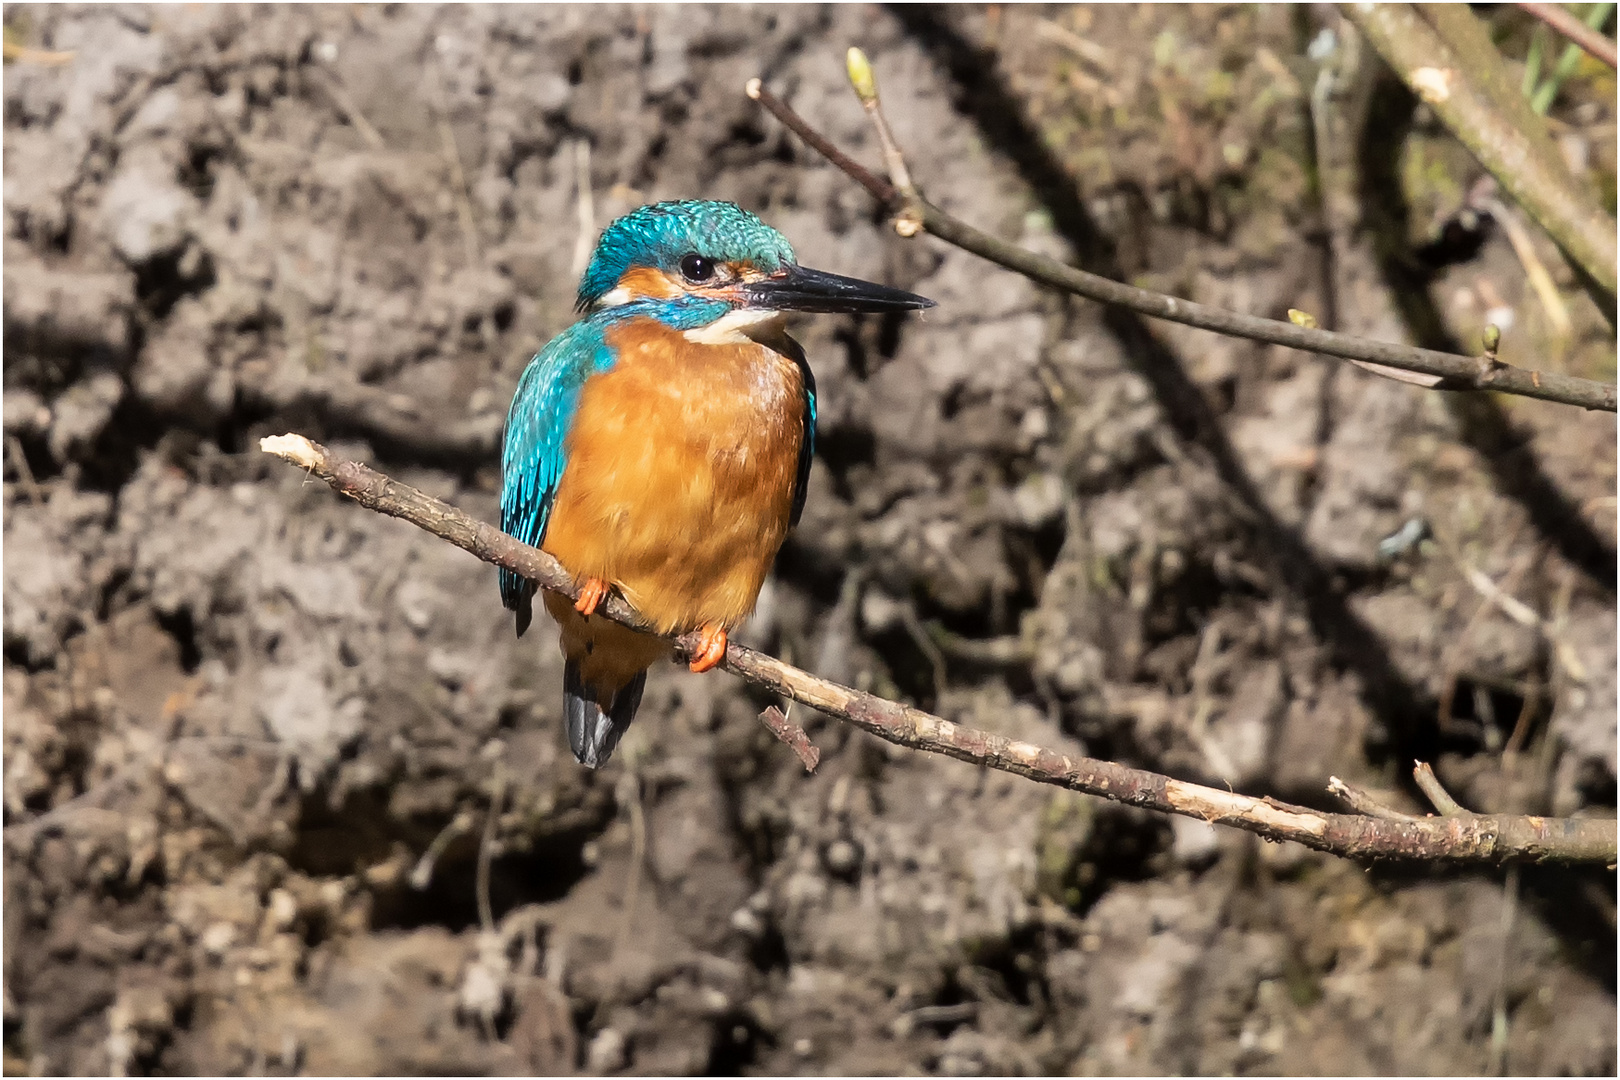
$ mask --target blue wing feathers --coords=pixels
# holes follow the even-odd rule
[[[601,327],[588,320],[573,326],[553,340],[529,364],[522,377],[507,418],[502,460],[501,530],[531,546],[542,545],[556,492],[566,465],[566,439],[577,408],[581,387],[590,375],[611,365],[611,354],[602,338]],[[528,626],[534,584],[515,572],[502,568],[499,575],[503,605],[518,613],[518,634]]]
[[[799,366],[804,383],[805,398],[804,415],[804,431],[798,460],[790,523],[793,527],[798,524],[804,508],[808,492],[808,479],[813,457],[816,432],[816,388],[813,374],[800,353]]]

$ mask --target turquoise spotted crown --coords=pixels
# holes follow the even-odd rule
[[[627,270],[638,266],[674,270],[683,256],[695,253],[717,262],[747,262],[769,273],[797,262],[788,239],[750,212],[728,202],[701,200],[659,202],[638,208],[612,222],[603,233],[580,283],[576,307],[583,311],[613,289]]]

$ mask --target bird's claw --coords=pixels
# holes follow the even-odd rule
[[[575,610],[581,614],[587,616],[594,614],[598,606],[607,596],[610,586],[606,581],[594,577],[586,580],[575,603]]]
[[[728,636],[725,629],[712,623],[700,628],[697,648],[690,658],[689,669],[695,673],[702,673],[712,669],[720,664],[725,657],[728,644]]]

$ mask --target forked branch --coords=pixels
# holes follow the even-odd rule
[[[1275,841],[1293,840],[1318,850],[1349,857],[1488,862],[1514,860],[1613,863],[1616,857],[1615,819],[1556,819],[1526,816],[1473,815],[1403,819],[1329,813],[1189,783],[1110,762],[1076,757],[972,728],[820,678],[733,642],[721,667],[747,681],[852,724],[887,741],[1139,807],[1236,827]],[[578,591],[572,578],[555,559],[442,502],[352,461],[342,459],[302,436],[290,434],[262,439],[261,448],[294,464],[369,509],[404,519],[492,564],[516,571],[547,589],[575,598]],[[622,598],[612,594],[597,611],[622,624],[643,629],[647,626]],[[696,646],[696,634],[675,639],[676,653],[685,656]]]
[[[803,140],[866,189],[906,226],[913,222],[940,239],[1043,284],[1101,303],[1116,305],[1142,314],[1228,335],[1436,377],[1434,388],[1446,390],[1492,390],[1611,412],[1616,411],[1616,387],[1601,382],[1560,373],[1525,369],[1487,357],[1470,357],[1363,338],[1230,311],[1127,285],[1065,264],[992,236],[950,215],[915,193],[909,194],[855,162],[755,78],[746,83],[745,92]]]

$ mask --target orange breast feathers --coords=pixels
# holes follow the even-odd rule
[[[543,546],[581,581],[592,576],[611,583],[664,633],[686,632],[709,622],[731,629],[747,618],[789,526],[804,420],[804,387],[798,367],[787,354],[734,334],[720,344],[698,344],[651,318],[630,321],[606,335],[617,356],[614,368],[585,382],[567,443],[567,458]],[[798,346],[782,336],[781,348],[796,351]]]

